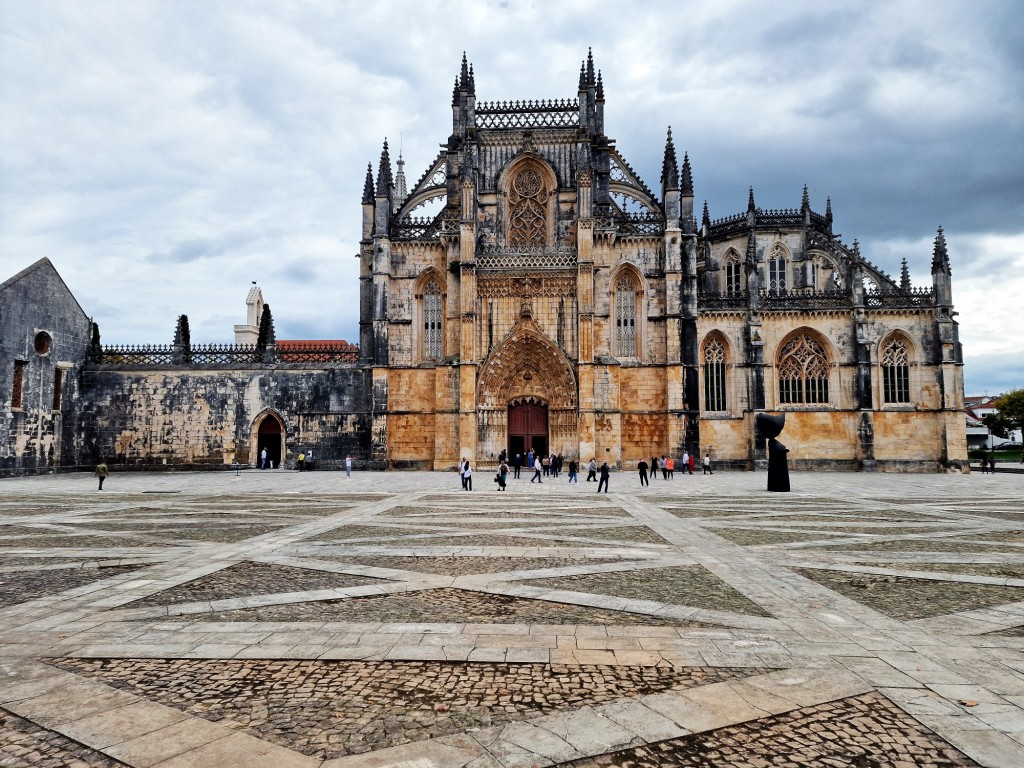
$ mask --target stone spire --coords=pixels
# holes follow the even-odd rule
[[[831,200],[828,196],[826,203],[826,208],[825,217],[827,222],[831,225],[833,219],[833,215],[832,211]]]
[[[393,181],[391,164],[387,139],[385,138],[381,155],[376,184],[376,195],[379,197],[389,197],[394,185]]]
[[[578,90],[582,91],[586,89],[586,81],[585,64],[581,61]]]
[[[901,263],[900,284],[900,288],[905,291],[911,290],[912,286],[909,272],[907,259],[903,258]]]
[[[748,214],[756,213],[756,208],[755,203],[754,194],[752,186],[749,188],[748,199],[748,205],[747,210]]]
[[[693,196],[693,186],[692,173],[688,154],[684,152],[684,157],[681,174],[681,192],[683,196]]]
[[[706,234],[710,228],[710,222],[709,209],[707,201],[705,199],[703,207],[702,224],[702,228]]]
[[[664,189],[677,189],[679,186],[678,164],[672,134],[671,127],[669,127],[665,146],[661,179],[662,185]]]
[[[597,76],[596,93],[597,101],[602,102],[605,100],[602,75],[599,69]]]
[[[594,62],[592,54],[592,49],[588,47],[588,54],[586,64],[586,83],[587,87],[596,85]]]
[[[396,209],[403,204],[408,195],[407,190],[406,178],[404,171],[404,161],[400,149],[399,157],[397,161],[397,172],[395,178],[395,203]]]
[[[801,211],[810,211],[810,205],[808,188],[806,184],[804,184],[803,188],[801,206]]]
[[[363,204],[373,204],[374,200],[374,182],[372,172],[372,164],[368,163],[363,192],[362,201]]]
[[[933,274],[940,271],[948,275],[951,271],[946,242],[943,229],[940,225],[938,229],[934,244],[932,267]]]

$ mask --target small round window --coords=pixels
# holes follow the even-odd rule
[[[39,332],[35,337],[34,345],[36,353],[40,355],[46,355],[50,352],[52,340],[50,335],[45,332]]]

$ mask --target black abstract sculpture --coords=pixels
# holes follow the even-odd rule
[[[768,439],[768,480],[767,491],[772,492],[790,492],[790,485],[788,467],[788,448],[776,439],[785,427],[785,414],[774,415],[762,413],[756,416],[755,423],[758,434],[762,437]]]

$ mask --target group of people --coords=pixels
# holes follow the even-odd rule
[[[663,480],[668,480],[674,478],[675,461],[672,456],[661,455],[661,457],[653,456],[650,465],[643,458],[637,465],[638,472],[641,486],[649,486],[649,476],[656,478],[660,470]],[[693,475],[696,464],[696,456],[685,450],[680,461],[682,473]],[[714,474],[711,465],[710,455],[706,452],[702,461],[703,474]]]

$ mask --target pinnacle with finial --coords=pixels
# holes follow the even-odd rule
[[[810,208],[809,195],[808,188],[806,184],[803,187],[801,207],[801,210],[807,210]]]
[[[693,186],[692,173],[688,154],[684,152],[684,156],[681,174],[681,195],[693,197]]]
[[[602,76],[600,69],[599,71],[598,69],[597,80],[596,97],[598,101],[603,101],[605,97],[604,96],[604,92]]]
[[[933,272],[940,269],[948,273],[950,269],[947,246],[943,229],[940,225],[937,231],[934,245],[932,267]]]
[[[595,71],[592,53],[592,49],[588,47],[587,68],[586,67],[587,81],[587,85],[591,86],[595,85]]]
[[[376,189],[377,196],[389,196],[391,190],[393,186],[393,179],[387,139],[385,138],[380,160],[377,178]]]
[[[578,89],[582,91],[586,88],[586,82],[585,65],[582,61],[581,63]]]
[[[460,87],[465,88],[468,84],[469,77],[468,60],[465,50],[462,57],[460,76]]]
[[[752,185],[749,189],[748,198],[748,212],[755,212],[756,210],[753,188]]]
[[[703,206],[702,227],[706,228],[710,228],[710,222],[709,209],[708,204],[706,199]]]
[[[368,163],[363,192],[362,203],[367,204],[372,204],[374,196],[374,184],[372,172],[372,164]]]
[[[900,286],[902,290],[908,291],[912,288],[907,259],[903,257],[901,264],[901,269]]]
[[[831,223],[833,219],[831,200],[828,196],[826,203],[826,208],[825,217],[827,221]]]
[[[663,161],[663,166],[661,180],[664,187],[668,189],[674,189],[678,188],[679,182],[677,161],[671,128],[670,126],[668,129]]]

